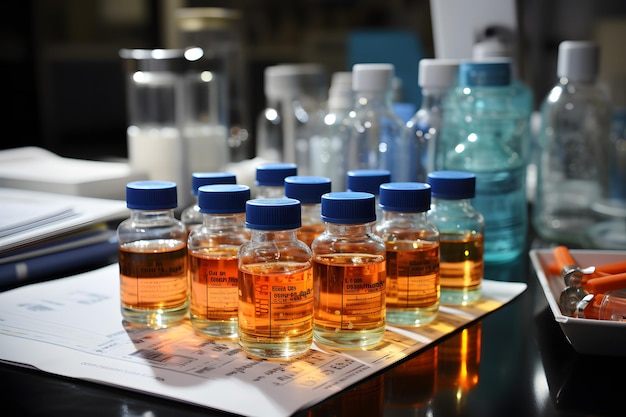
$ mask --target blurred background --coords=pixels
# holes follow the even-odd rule
[[[225,7],[239,12],[238,27],[245,52],[246,111],[254,119],[264,106],[263,71],[265,67],[279,63],[316,62],[323,64],[329,73],[351,69],[351,36],[358,31],[391,31],[409,35],[415,41],[407,57],[443,57],[442,46],[433,34],[435,29],[461,44],[471,36],[459,22],[478,18],[483,10],[449,12],[458,4],[475,3],[450,0],[241,0],[219,1],[149,0],[22,0],[4,2],[0,28],[0,70],[3,75],[4,104],[2,114],[7,131],[0,145],[2,149],[31,145],[45,148],[63,156],[90,159],[122,159],[127,157],[126,134],[127,121],[124,75],[119,53],[121,48],[168,48],[177,46],[175,10],[184,7]],[[626,36],[626,3],[622,0],[512,0],[493,4],[508,4],[515,12],[513,26],[519,77],[534,90],[536,104],[543,98],[556,79],[557,45],[563,40],[593,39],[599,42],[602,48],[601,77],[608,81],[615,101],[624,104],[623,81],[625,77],[624,40]],[[406,96],[410,97],[417,84],[417,75],[405,74],[402,81]],[[448,7],[447,16],[433,16],[438,6]],[[403,52],[403,44],[393,44],[400,56]]]

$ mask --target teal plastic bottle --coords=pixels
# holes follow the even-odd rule
[[[522,106],[512,82],[510,61],[503,60],[496,62],[462,62],[459,69],[459,86],[451,90],[449,103],[444,112],[444,123],[442,127],[439,170],[456,170],[473,172],[476,176],[476,193],[473,202],[476,209],[485,217],[484,262],[506,262],[514,259],[526,250],[528,222],[528,211],[526,193],[526,171],[529,135],[530,113],[528,106]]]

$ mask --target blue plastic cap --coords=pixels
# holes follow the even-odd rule
[[[256,169],[256,186],[284,186],[284,179],[289,176],[293,176],[297,175],[297,165],[292,163],[269,163],[260,165]]]
[[[274,231],[295,229],[301,227],[301,205],[300,201],[289,198],[280,198],[276,199],[255,199],[247,201],[246,206],[246,226],[251,229]]]
[[[474,198],[475,192],[476,177],[472,172],[458,171],[433,171],[428,174],[427,181],[431,186],[432,190],[431,193],[432,197],[446,199],[467,199]]]
[[[177,207],[177,187],[175,182],[167,181],[149,181],[138,181],[127,183],[126,188],[126,196],[127,208],[131,209],[148,210],[158,210],[173,209]]]
[[[408,212],[424,212],[430,210],[431,196],[431,186],[427,184],[419,182],[393,182],[380,185],[379,205],[385,211]]]
[[[331,179],[323,176],[290,176],[285,178],[284,182],[285,190],[285,197],[292,198],[299,200],[302,204],[313,204],[321,202],[321,197],[323,194],[331,192]]]
[[[502,60],[495,62],[469,62],[461,63],[459,69],[459,84],[462,86],[507,86],[511,84],[511,62]]]
[[[201,213],[216,214],[224,214],[245,213],[246,203],[251,197],[250,187],[245,185],[229,184],[214,184],[202,186],[198,189],[198,203]]]
[[[196,172],[192,174],[192,178],[191,191],[192,195],[197,196],[199,187],[207,185],[220,184],[236,184],[236,175],[232,173],[224,172]]]
[[[331,223],[344,224],[351,224],[368,223],[376,220],[375,201],[375,197],[372,193],[362,192],[333,192],[322,195],[321,203],[321,216],[323,221]]]
[[[380,184],[391,182],[391,173],[389,170],[375,169],[363,169],[359,170],[352,170],[347,172],[347,190],[355,192],[365,192],[378,195]]]

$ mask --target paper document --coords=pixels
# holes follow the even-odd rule
[[[401,329],[388,327],[384,341],[370,350],[335,351],[314,346],[308,354],[296,360],[281,362],[248,359],[235,341],[216,341],[195,333],[189,322],[163,330],[149,330],[125,325],[120,312],[118,264],[76,276],[15,289],[0,294],[0,360],[33,367],[51,373],[116,386],[201,406],[249,416],[268,417],[289,416],[300,410],[317,403],[368,376],[423,348],[434,341],[498,308],[515,298],[526,289],[526,284],[484,280],[482,300],[468,308],[442,308],[438,318],[430,325],[419,328]]]

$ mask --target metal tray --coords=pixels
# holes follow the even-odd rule
[[[578,353],[585,354],[611,356],[626,356],[626,322],[599,320],[569,317],[562,314],[558,302],[560,294],[565,285],[562,277],[550,273],[549,265],[554,264],[553,249],[533,249],[529,253],[532,264],[554,317],[559,324],[568,341]],[[571,254],[581,266],[600,265],[626,260],[626,251],[590,250],[570,250]]]

